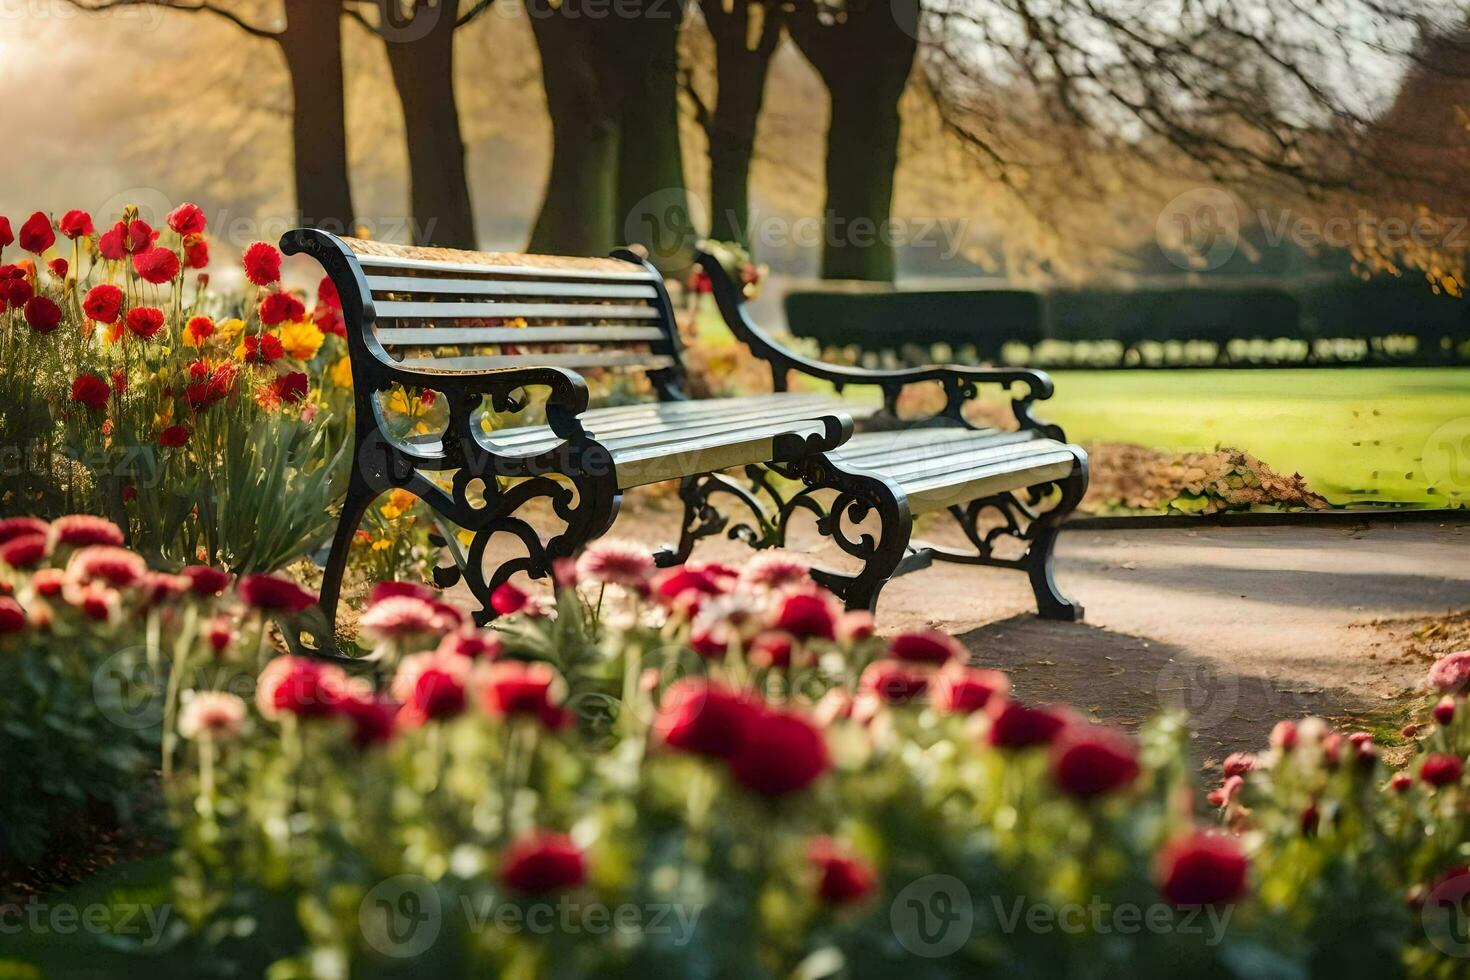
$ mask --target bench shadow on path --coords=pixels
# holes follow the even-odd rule
[[[1185,710],[1189,713],[1193,753],[1199,765],[1213,769],[1228,752],[1263,750],[1275,720],[1317,714],[1332,720],[1371,712],[1377,706],[1345,690],[1317,688],[1285,680],[1230,673],[1213,659],[1193,655],[1175,646],[1089,625],[1046,621],[1027,614],[986,625],[959,636],[977,666],[1001,668],[1011,676],[1014,696],[1031,704],[1059,702],[1131,730],[1164,710]]]

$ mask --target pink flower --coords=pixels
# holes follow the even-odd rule
[[[31,576],[30,585],[36,595],[46,598],[59,596],[67,580],[65,571],[57,568],[45,568],[36,570]]]
[[[266,611],[296,613],[317,603],[317,596],[287,579],[266,574],[256,574],[242,578],[237,586],[237,592],[242,600],[251,607]]]
[[[818,872],[817,896],[824,904],[835,907],[852,904],[861,901],[872,893],[876,884],[876,873],[869,863],[843,850],[831,837],[812,838],[808,846],[808,858]]]
[[[985,709],[993,697],[1006,695],[1010,688],[1008,677],[999,671],[966,667],[957,661],[951,661],[936,674],[933,690],[934,705],[940,711],[958,714],[968,714]]]
[[[376,583],[371,591],[367,601],[368,606],[374,605],[386,599],[398,596],[410,596],[429,602],[437,599],[437,593],[425,585],[410,582],[390,581]]]
[[[808,584],[810,580],[810,563],[802,557],[788,552],[776,550],[761,553],[751,559],[740,573],[740,581],[748,585],[776,590]]]
[[[1454,695],[1446,695],[1434,705],[1432,713],[1436,722],[1443,726],[1450,725],[1455,716],[1457,703]]]
[[[525,895],[538,895],[574,887],[585,882],[587,872],[585,855],[567,835],[544,830],[537,830],[515,841],[507,847],[503,857],[501,872],[502,879],[508,888]]]
[[[39,534],[45,535],[50,527],[45,521],[38,518],[27,516],[15,517],[0,519],[0,545],[20,536]]]
[[[52,546],[84,547],[90,545],[121,545],[125,542],[123,532],[111,521],[89,515],[69,515],[55,520],[49,527],[49,537]]]
[[[1454,694],[1463,693],[1470,688],[1470,650],[1451,653],[1442,658],[1431,667],[1427,677],[1427,683],[1430,688],[1443,694]]]
[[[1224,759],[1223,768],[1224,776],[1242,776],[1255,768],[1256,764],[1255,756],[1249,753],[1237,752],[1229,755]]]
[[[36,534],[28,534],[11,539],[0,546],[0,561],[13,568],[20,569],[32,568],[48,554],[48,541],[46,535]]]
[[[352,723],[352,743],[359,748],[365,748],[386,743],[392,739],[400,709],[396,704],[367,693],[350,692],[340,701],[340,713]]]
[[[402,704],[398,720],[405,727],[418,727],[430,721],[440,721],[464,713],[467,701],[466,691],[471,662],[461,657],[435,652],[417,654],[404,658],[393,679],[392,692],[394,699]]]
[[[545,615],[540,602],[533,596],[510,582],[504,582],[491,594],[491,605],[494,610],[502,615],[521,613],[534,617]]]
[[[571,719],[561,706],[553,702],[551,692],[558,679],[556,671],[544,662],[529,663],[513,660],[502,660],[492,664],[485,672],[481,692],[486,711],[494,716],[514,716],[533,717],[549,728],[560,728]],[[469,662],[458,658],[463,663]]]
[[[860,678],[860,690],[875,696],[886,704],[895,705],[904,704],[924,694],[928,689],[932,670],[897,660],[885,659],[872,662],[864,670]]]
[[[1130,787],[1139,775],[1138,750],[1134,741],[1120,732],[1098,725],[1078,724],[1069,726],[1053,741],[1051,762],[1053,779],[1061,791],[1076,797],[1089,798]]]
[[[642,591],[647,588],[649,580],[654,571],[653,558],[647,547],[628,541],[609,539],[591,544],[576,562],[576,573],[581,578],[595,583],[616,585],[635,591]]]
[[[141,556],[125,548],[106,545],[95,545],[81,548],[74,552],[67,566],[67,573],[70,579],[85,585],[99,579],[116,588],[124,588],[140,583],[148,571],[147,563]]]
[[[952,660],[963,662],[966,658],[966,652],[963,646],[947,634],[937,630],[929,630],[905,632],[894,637],[889,645],[888,656],[903,661],[940,665]]]
[[[361,615],[359,625],[366,636],[378,642],[403,639],[423,634],[441,632],[444,628],[442,616],[429,601],[410,596],[394,596],[374,603]]]
[[[779,599],[771,623],[772,627],[792,634],[800,638],[835,639],[838,611],[835,604],[828,594],[814,590],[790,592]]]
[[[213,617],[207,625],[205,631],[206,638],[216,656],[224,654],[234,637],[233,623],[228,617],[221,614]]]
[[[1269,741],[1273,748],[1283,752],[1290,752],[1298,743],[1298,729],[1296,724],[1289,720],[1283,720],[1276,723],[1270,734]]]
[[[853,610],[842,613],[838,627],[838,637],[844,644],[852,644],[872,638],[877,630],[873,614],[865,610]]]
[[[259,675],[256,694],[257,707],[265,718],[274,719],[288,713],[304,719],[324,718],[336,715],[343,693],[349,686],[345,673],[338,667],[305,657],[281,656],[270,661]]]
[[[205,733],[216,739],[233,739],[238,736],[247,713],[245,703],[233,693],[214,691],[186,692],[178,723],[179,732],[185,739],[194,739]]]
[[[1216,807],[1223,807],[1233,800],[1243,786],[1245,781],[1243,775],[1230,775],[1224,780],[1221,786],[1207,794],[1207,802]]]
[[[189,580],[191,589],[197,596],[221,595],[231,582],[231,576],[224,570],[204,565],[193,565],[182,568],[178,574]]]
[[[752,665],[764,668],[789,668],[798,645],[797,639],[789,633],[773,630],[766,630],[759,634],[752,640],[747,656]]]
[[[721,595],[725,591],[719,580],[708,572],[684,566],[667,570],[655,577],[653,584],[654,593],[665,605],[681,609],[684,613],[692,613],[707,597]]]
[[[121,597],[117,590],[103,583],[80,584],[69,581],[63,584],[63,599],[89,620],[102,623],[112,623],[118,619],[121,611]]]
[[[1245,892],[1248,867],[1247,859],[1233,839],[1220,834],[1196,831],[1193,835],[1167,843],[1159,854],[1157,871],[1160,890],[1171,903],[1177,906],[1194,906],[1230,903],[1241,897]]]
[[[1459,757],[1445,753],[1431,753],[1425,759],[1420,769],[1420,779],[1428,785],[1437,788],[1458,783],[1463,776],[1464,766]]]
[[[487,631],[462,631],[450,632],[442,638],[437,650],[442,653],[451,654],[469,659],[497,660],[503,652],[503,645],[498,635]]]
[[[1390,780],[1388,784],[1388,788],[1395,793],[1402,793],[1408,790],[1412,785],[1412,778],[1406,773],[1401,772],[1395,774]]]

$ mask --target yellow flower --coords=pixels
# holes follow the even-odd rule
[[[344,356],[334,363],[329,370],[329,377],[331,382],[338,387],[347,388],[352,388],[352,375],[349,357]]]
[[[308,361],[315,356],[322,345],[324,338],[322,331],[309,321],[298,321],[282,325],[278,331],[278,335],[287,356],[300,361]]]
[[[390,492],[388,501],[380,507],[380,512],[390,520],[395,520],[406,512],[414,503],[416,498],[411,492],[401,489],[395,489]]]
[[[244,321],[238,318],[231,318],[216,324],[216,335],[222,343],[227,344],[242,334],[244,330]]]
[[[386,538],[381,538],[374,541],[371,547],[373,551],[379,551],[386,550],[391,547],[391,542]]]

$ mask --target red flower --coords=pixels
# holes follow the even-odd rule
[[[210,258],[208,242],[204,238],[197,236],[188,236],[183,243],[185,262],[190,269],[202,269],[208,266]]]
[[[426,585],[411,582],[393,581],[384,581],[376,584],[371,590],[366,605],[371,606],[390,598],[405,596],[420,599],[426,602],[432,602],[437,598],[437,594]]]
[[[0,546],[0,562],[15,568],[32,568],[47,554],[47,537],[39,534],[26,534],[6,542]]]
[[[486,711],[495,716],[523,716],[534,717],[549,727],[557,728],[569,720],[562,708],[551,701],[550,691],[557,678],[556,672],[547,664],[505,660],[494,663],[487,671],[482,689],[482,696]]]
[[[92,217],[87,212],[80,210],[70,210],[64,214],[58,225],[63,235],[73,240],[95,233]]]
[[[929,629],[902,633],[894,637],[889,645],[888,656],[903,661],[941,665],[952,659],[964,661],[967,655],[963,646],[952,637],[938,630]]]
[[[184,203],[169,213],[166,219],[167,224],[173,231],[182,236],[202,234],[206,230],[207,220],[203,210],[193,203]]]
[[[1254,769],[1256,764],[1255,756],[1249,753],[1235,752],[1226,757],[1223,764],[1223,771],[1225,776],[1243,776]]]
[[[172,425],[161,431],[157,438],[158,445],[167,448],[175,448],[183,446],[189,439],[191,432],[187,426],[179,425]]]
[[[196,346],[215,333],[215,324],[209,317],[200,315],[189,318],[186,324],[186,332]]]
[[[55,330],[62,320],[62,309],[54,302],[45,296],[33,296],[24,306],[24,317],[31,328],[36,332],[44,334]]]
[[[93,374],[85,373],[78,376],[71,386],[70,397],[72,401],[83,405],[93,411],[101,411],[105,409],[110,393],[107,382]]]
[[[1158,866],[1159,887],[1166,898],[1177,907],[1229,903],[1241,897],[1245,892],[1248,861],[1234,840],[1224,835],[1205,832],[1196,832],[1189,836],[1170,842],[1160,852]]]
[[[686,752],[727,759],[738,749],[747,728],[753,725],[759,712],[758,706],[737,694],[695,678],[685,678],[669,686],[651,728],[666,745]]]
[[[115,226],[100,236],[98,244],[99,251],[104,258],[111,261],[121,261],[127,254],[127,225],[120,220]]]
[[[220,595],[228,586],[232,577],[226,571],[206,565],[190,565],[180,570],[179,574],[190,581],[191,592],[201,596]]]
[[[162,246],[156,246],[133,254],[133,268],[142,279],[154,284],[162,284],[170,282],[179,274],[181,267],[178,255],[170,249]]]
[[[1296,747],[1298,739],[1298,730],[1296,724],[1289,720],[1282,720],[1277,722],[1270,733],[1269,740],[1272,747],[1284,752],[1289,752]]]
[[[722,594],[724,590],[713,575],[703,570],[692,570],[688,566],[670,569],[658,575],[654,581],[654,594],[666,604],[672,605],[676,602],[693,601],[695,604],[704,597]]]
[[[1420,769],[1420,779],[1427,784],[1437,788],[1457,783],[1461,780],[1464,770],[1462,761],[1456,756],[1444,753],[1432,753],[1426,757]]]
[[[340,309],[319,304],[313,315],[314,323],[323,333],[345,338],[346,334],[344,319]]]
[[[82,584],[87,584],[95,580],[101,580],[116,588],[128,587],[140,583],[149,570],[143,558],[131,550],[113,545],[90,545],[76,550],[67,564],[67,575],[70,580]]]
[[[5,291],[5,296],[10,306],[20,308],[34,295],[34,289],[28,277],[21,271],[19,276],[10,279],[4,283]]]
[[[138,218],[128,224],[126,231],[127,239],[127,250],[135,255],[152,247],[159,237],[159,232],[155,230],[146,222]]]
[[[467,702],[466,682],[468,675],[468,661],[433,653],[420,653],[404,659],[393,682],[393,696],[403,702],[398,721],[405,727],[417,727],[430,722],[456,717],[464,712]]]
[[[765,712],[753,720],[729,762],[734,779],[749,790],[768,797],[782,796],[806,788],[831,767],[823,733],[805,717],[789,712]]]
[[[444,636],[437,647],[437,652],[445,653],[472,659],[496,660],[502,655],[503,648],[500,638],[493,632],[473,632],[455,631]]]
[[[1402,793],[1408,790],[1412,785],[1412,779],[1408,774],[1400,772],[1394,775],[1390,780],[1387,787],[1396,793]]]
[[[126,318],[126,327],[134,335],[144,340],[151,339],[162,328],[165,319],[162,311],[156,308],[148,307],[137,307],[128,311]]]
[[[1436,722],[1443,726],[1449,725],[1453,720],[1456,710],[1457,703],[1454,697],[1450,695],[1446,695],[1435,704],[1432,713]]]
[[[248,336],[243,339],[244,355],[243,359],[248,362],[268,364],[280,359],[284,354],[284,349],[279,338],[272,334],[266,334],[259,336]]]
[[[818,837],[811,840],[808,847],[808,858],[818,871],[817,897],[828,906],[840,906],[859,902],[873,892],[876,882],[876,875],[871,865],[861,859],[847,853],[829,837]]]
[[[352,693],[342,698],[339,704],[339,712],[352,723],[352,743],[359,748],[365,748],[390,742],[395,730],[395,720],[399,709],[390,701],[369,695]]]
[[[968,714],[985,709],[993,697],[998,695],[1003,697],[1009,692],[1009,681],[1005,674],[999,671],[965,667],[961,663],[952,661],[937,673],[933,686],[933,701],[937,710],[957,714]]]
[[[295,404],[303,401],[308,392],[308,378],[304,372],[291,372],[274,378],[269,387],[269,400],[287,404]]]
[[[335,285],[329,277],[325,276],[319,282],[317,290],[317,298],[318,302],[332,308],[340,309],[342,305],[339,293]]]
[[[275,292],[266,296],[260,305],[259,311],[261,322],[267,326],[274,326],[282,323],[295,321],[304,317],[306,311],[303,303],[288,292]]]
[[[928,690],[930,675],[926,670],[898,660],[884,659],[870,663],[860,677],[861,690],[873,694],[885,703],[892,705],[904,704],[922,695]]]
[[[987,735],[990,744],[1003,749],[1020,749],[1049,743],[1067,724],[1067,717],[1057,709],[1046,708],[1032,709],[1004,697],[991,698],[987,708],[991,723]]]
[[[779,601],[773,620],[773,627],[803,638],[835,639],[838,619],[838,611],[835,604],[827,594],[815,591],[790,592]]]
[[[1207,800],[1213,807],[1224,807],[1236,796],[1244,785],[1244,777],[1240,775],[1230,775],[1223,782],[1221,786],[1207,794]]]
[[[0,215],[0,250],[8,246],[13,243],[15,239],[9,219]]]
[[[50,525],[49,532],[53,544],[72,547],[83,547],[91,545],[122,545],[124,541],[123,532],[117,525],[106,519],[89,515],[80,514],[65,516],[57,519]]]
[[[280,277],[282,257],[279,251],[273,246],[264,242],[256,242],[248,247],[243,256],[243,263],[247,279],[255,285],[263,287],[279,281]]]
[[[304,657],[282,656],[274,659],[262,670],[257,683],[256,702],[263,715],[271,719],[287,712],[303,718],[324,718],[334,716],[340,708],[347,685],[345,677],[340,668]]]
[[[1079,724],[1070,726],[1053,743],[1051,764],[1054,781],[1063,792],[1073,796],[1088,798],[1125,788],[1135,782],[1140,770],[1135,743],[1121,733],[1098,725]]]
[[[116,323],[120,315],[124,297],[123,291],[117,286],[110,284],[100,284],[89,290],[83,301],[83,309],[88,318],[97,322],[109,324]]]
[[[16,600],[8,596],[0,596],[0,636],[6,636],[21,633],[26,627],[27,623],[25,611]]]
[[[70,267],[68,261],[64,258],[57,257],[52,259],[47,262],[47,268],[56,279],[61,280],[65,280]]]
[[[50,218],[43,212],[37,210],[21,227],[19,233],[19,242],[22,249],[40,255],[49,249],[55,242],[56,238]]]
[[[317,596],[289,580],[267,574],[257,574],[243,577],[238,585],[237,591],[241,599],[248,605],[254,608],[268,611],[299,612],[317,603]]]
[[[510,615],[524,611],[529,615],[536,615],[539,610],[539,605],[531,595],[509,581],[499,586],[492,594],[490,602],[493,609],[501,615]]]
[[[587,870],[584,854],[567,835],[544,830],[537,830],[511,843],[505,850],[501,872],[502,879],[507,887],[523,894],[535,895],[577,886],[585,882]]]
[[[50,526],[46,522],[38,518],[27,516],[20,516],[0,519],[0,545],[18,537],[33,534],[46,534]]]
[[[797,641],[791,634],[779,631],[767,630],[758,635],[751,643],[748,655],[749,660],[754,666],[772,668],[786,668],[790,666]]]

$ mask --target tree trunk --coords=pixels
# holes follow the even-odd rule
[[[709,146],[711,209],[709,237],[714,240],[735,242],[750,249],[749,176],[759,114],[761,110],[770,61],[782,35],[780,10],[746,0],[737,0],[728,13],[722,0],[706,0],[702,9],[715,44],[717,90],[715,106],[707,132]],[[763,17],[752,39],[752,17]]]
[[[870,2],[865,7],[849,6],[846,20],[830,25],[820,23],[813,8],[805,5],[789,16],[788,27],[794,41],[822,77],[830,95],[831,106],[826,163],[827,198],[823,216],[825,237],[822,267],[823,278],[892,281],[895,275],[895,254],[889,226],[901,126],[898,105],[913,64],[917,43],[913,24],[917,22],[918,0],[897,0],[892,6]]]
[[[338,0],[285,0],[286,26],[278,39],[290,80],[292,92],[292,129],[297,219],[302,223],[349,235],[356,225],[350,189],[344,105],[345,100],[341,43],[341,12]]]
[[[418,5],[410,22],[392,26],[384,44],[403,111],[409,163],[413,242],[468,249],[477,247],[473,212],[466,176],[464,147],[456,101],[453,74],[453,51],[458,0],[443,0],[435,6]],[[379,0],[382,23],[390,26],[397,0]]]
[[[601,28],[610,70],[621,81],[619,122],[622,135],[619,145],[617,192],[618,235],[625,244],[642,244],[648,251],[650,261],[662,271],[678,274],[689,267],[699,234],[690,214],[681,149],[679,127],[677,42],[683,10],[679,4],[660,1],[640,5],[638,16],[609,21]]]
[[[605,255],[622,243],[616,215],[619,125],[598,40],[587,20],[561,16],[568,6],[564,3],[552,9],[541,0],[535,0],[527,5],[541,57],[544,89],[552,125],[552,159],[546,189],[528,247],[531,252],[578,255]]]

